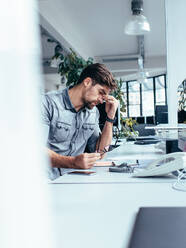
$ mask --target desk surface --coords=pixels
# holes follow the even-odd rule
[[[158,124],[160,125],[152,126],[146,126],[145,129],[149,129],[162,130],[173,130],[184,129],[185,131],[186,127],[186,124],[176,124],[178,125],[174,124]]]
[[[186,198],[184,192],[177,191],[172,189],[172,183],[154,183],[150,181],[146,183],[121,183],[123,184],[111,183],[105,184],[99,183],[95,184],[91,183],[87,184],[49,184],[49,189],[51,193],[52,216],[53,224],[52,228],[56,242],[57,248],[88,248],[127,248],[135,217],[139,207],[146,206],[186,206]],[[161,152],[156,150],[153,145],[147,146],[140,146],[129,144],[127,144],[113,150],[112,153],[108,154],[107,159],[111,158],[113,156],[125,156],[136,160],[135,156],[141,154],[141,158],[145,158],[145,154],[147,154],[146,158],[157,158],[161,156]],[[70,175],[73,177],[76,175]]]
[[[53,230],[56,238],[57,248],[88,248],[104,248],[127,248],[133,225],[136,214],[140,206],[186,206],[186,202],[185,193],[173,190],[170,183],[163,184],[144,184],[137,184],[82,184],[76,185],[68,184],[51,184],[50,189],[52,196],[52,214],[54,223]]]
[[[162,177],[158,177],[152,178],[154,177],[144,178],[134,178],[131,173],[123,173],[109,172],[109,168],[107,167],[95,167],[91,169],[96,172],[94,173],[96,174],[88,175],[70,174],[66,174],[62,176],[51,182],[49,183],[56,184],[116,184],[137,183],[167,183],[174,182],[178,179],[173,175],[172,174]]]
[[[137,183],[150,182],[155,183],[163,182],[161,183],[175,181],[175,177],[171,177],[169,176],[165,178],[132,178],[131,174],[127,173],[119,173],[109,172],[109,167],[103,167],[101,168],[97,167],[91,168],[97,173],[90,175],[79,175],[73,174],[75,175],[65,174],[64,176],[60,177],[50,183],[58,184],[61,183],[73,184],[72,183],[76,184],[81,183]],[[104,160],[107,161],[113,161],[117,164],[124,162],[136,163],[137,158],[141,164],[145,163],[149,163],[153,160],[159,158],[163,154],[161,150],[155,148],[155,145],[134,145],[133,142],[128,142],[115,149],[108,153]]]

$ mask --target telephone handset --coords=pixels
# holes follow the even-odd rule
[[[163,176],[178,170],[180,170],[186,167],[186,152],[177,152],[175,153],[167,154],[149,164],[145,169],[136,169],[132,175],[132,177],[144,177],[159,176]]]

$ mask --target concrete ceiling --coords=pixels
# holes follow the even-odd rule
[[[39,9],[41,26],[43,27],[68,50],[70,46],[84,58],[93,57],[98,59],[103,56],[113,55],[115,56],[119,55],[138,54],[138,48],[137,37],[124,34],[124,27],[131,16],[131,0],[117,0],[113,1],[103,0],[53,0],[39,0]],[[165,70],[166,66],[166,47],[165,24],[165,13],[164,0],[144,0],[144,14],[148,19],[151,26],[151,32],[144,36],[145,60],[145,67],[150,70]],[[133,72],[137,69],[137,63],[112,63],[108,63],[108,67],[112,70],[118,71],[122,75],[122,70],[125,74],[129,74]],[[54,43],[53,46],[44,40],[42,41],[43,45],[43,58],[50,58],[53,54]]]

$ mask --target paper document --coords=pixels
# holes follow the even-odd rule
[[[113,166],[112,161],[98,161],[96,162],[95,162],[94,166],[97,167],[101,167],[112,166],[112,164]]]

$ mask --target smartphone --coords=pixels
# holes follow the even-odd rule
[[[85,175],[91,175],[97,172],[93,171],[71,171],[73,172],[69,172],[68,174],[72,174]]]

